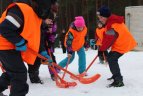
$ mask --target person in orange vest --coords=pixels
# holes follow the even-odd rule
[[[85,24],[84,18],[81,16],[77,16],[76,18],[75,16],[75,21],[71,23],[70,27],[65,37],[65,41],[64,44],[67,49],[67,54],[68,56],[59,63],[59,66],[64,67],[65,67],[68,61],[68,59],[70,59],[70,63],[69,61],[70,64],[73,60],[75,56],[75,55],[76,50],[79,57],[79,59],[78,66],[79,66],[78,70],[80,74],[84,72],[86,68],[86,58],[85,54],[84,45],[85,43],[85,47],[87,51],[89,46],[87,42],[88,41],[85,41],[87,33],[87,28]]]
[[[49,59],[47,60],[51,63],[53,62],[50,57],[45,50],[45,49],[43,45],[42,36],[40,28],[41,27],[42,19],[44,19],[48,18],[49,14],[52,13],[51,10],[51,5],[57,0],[19,0],[22,2],[10,4],[6,10],[5,10],[0,19],[0,60],[2,63],[2,65],[6,72],[2,73],[0,77],[0,93],[2,94],[3,91],[8,88],[9,85],[11,85],[10,96],[24,96],[28,93],[29,89],[27,82],[27,71],[26,66],[25,66],[23,61],[24,61],[29,64],[34,64],[35,60],[36,60],[37,56],[32,53],[29,49],[30,48],[34,50],[34,51],[38,53],[38,52],[45,57]]]
[[[102,23],[102,21],[101,23],[98,19],[97,23],[97,27],[95,32],[95,36],[96,44],[98,48],[98,52],[99,60],[100,62],[98,63],[103,64],[106,62],[106,59],[108,55],[108,51],[107,50],[105,51],[100,51],[99,48],[102,44],[103,35],[105,31],[105,29]]]
[[[44,44],[44,46],[48,54],[48,55],[51,54],[51,57],[54,63],[55,62],[56,64],[56,59],[54,53],[53,55],[54,51],[54,45],[55,39],[57,34],[56,33],[57,26],[56,22],[58,9],[58,2],[55,2],[55,4],[52,4],[51,8],[52,14],[49,15],[47,19],[43,20],[41,27],[41,30],[44,36],[43,40]],[[28,64],[28,68],[29,78],[31,82],[31,83],[38,84],[40,83],[41,84],[45,83],[41,80],[41,79],[39,75],[39,72],[40,66],[43,62],[41,64],[41,59],[37,57],[35,61],[34,65]],[[51,78],[54,82],[55,78],[54,74],[50,69],[49,67],[49,72],[51,76]],[[58,68],[54,67],[56,71],[58,70],[56,69]],[[50,49],[50,53],[49,52]]]
[[[112,77],[109,79],[113,79],[114,80],[113,83],[110,84],[106,87],[120,87],[124,86],[123,80],[123,76],[121,74],[118,62],[118,59],[126,53],[134,48],[137,44],[135,40],[129,31],[127,27],[124,22],[124,18],[122,16],[118,16],[114,14],[111,14],[111,13],[110,9],[106,6],[102,6],[102,7],[98,9],[97,13],[98,19],[103,23],[105,27],[105,34],[104,32],[103,37],[102,44],[99,49],[100,51],[104,51],[111,47],[111,49],[107,58],[107,59],[111,73],[112,73]]]

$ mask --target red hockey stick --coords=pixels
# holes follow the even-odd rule
[[[79,77],[67,70],[66,70],[55,63],[52,63],[53,65],[61,70],[66,71],[66,73],[67,73],[78,80],[82,83],[84,84],[88,84],[93,82],[97,80],[98,79],[100,78],[98,77],[102,76],[100,74],[96,74],[92,77],[88,78]],[[36,52],[30,48],[27,49],[31,51],[31,52],[44,60],[48,60],[48,59],[41,55]]]
[[[61,88],[65,88],[72,87],[76,86],[78,84],[75,82],[68,82],[63,79],[58,75],[56,71],[53,67],[49,66],[49,67],[52,71],[56,77],[55,79],[56,83],[57,86]],[[59,78],[60,81],[58,81]]]
[[[93,64],[97,58],[98,56],[97,54],[95,57],[89,65],[85,71],[86,72],[83,72],[82,74],[76,75],[79,77],[84,77],[89,69]],[[69,76],[73,79],[75,80],[77,79],[72,76]]]
[[[67,73],[71,76],[77,79],[77,81],[78,79],[80,83],[85,84],[93,83],[94,82],[98,79],[100,78],[98,77],[102,76],[100,74],[96,74],[93,76],[89,78],[86,78],[77,76],[69,71],[59,66],[55,63],[53,63],[54,66],[64,71],[66,71],[66,73]]]
[[[70,58],[69,57],[66,65],[66,69],[65,67],[66,71],[70,62]],[[64,73],[62,77],[62,79],[64,79],[66,72],[65,70]]]
[[[55,76],[56,85],[61,88],[65,88],[72,87],[76,86],[78,84],[75,82],[68,82],[66,81],[58,75],[53,65],[50,66],[49,64],[49,68],[51,69]],[[51,52],[49,48],[48,51],[48,52],[51,58],[52,58]],[[58,81],[59,78],[60,81]],[[42,58],[42,57],[41,56],[41,58]],[[43,57],[43,59],[44,59],[44,58]]]

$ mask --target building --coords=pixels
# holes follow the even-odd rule
[[[136,48],[134,49],[139,50],[143,50],[143,6],[128,6],[130,7],[126,7],[125,10],[125,22],[129,29],[132,34],[136,40],[138,44]]]

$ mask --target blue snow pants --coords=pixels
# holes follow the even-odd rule
[[[84,72],[86,69],[86,56],[85,51],[83,46],[78,52],[77,50],[78,58],[79,56],[78,63],[78,67],[79,65],[78,70],[80,74]],[[68,61],[68,57],[66,57],[66,58],[62,60],[59,64],[59,66],[63,67],[63,69],[66,65]],[[74,59],[75,55],[75,51],[74,53],[73,51],[72,56],[70,60],[70,64]]]

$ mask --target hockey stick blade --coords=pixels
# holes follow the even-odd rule
[[[97,54],[95,57],[89,65],[85,71],[81,74],[77,75],[79,77],[84,77],[85,76],[87,72],[93,64],[97,58],[98,56]],[[78,80],[72,76],[69,77],[75,80]]]
[[[83,74],[75,75],[78,77],[84,77],[86,74],[86,72],[81,73]],[[71,75],[70,78],[74,80],[77,80],[77,78],[76,78]]]
[[[66,71],[66,73],[67,73],[78,80],[80,81],[78,82],[81,82],[83,84],[89,84],[94,82],[102,75],[98,74],[97,74],[89,78],[87,78],[79,77],[67,70],[66,70],[63,68],[59,66],[55,63],[53,63],[54,66],[64,71]]]
[[[55,69],[50,66],[49,66],[51,70],[52,70],[56,77],[56,85],[60,88],[67,88],[76,86],[78,84],[75,82],[68,82],[63,79],[57,74]],[[59,78],[60,82],[58,80]]]
[[[80,78],[79,81],[83,84],[89,84],[94,82],[100,78],[102,76],[99,74],[95,74],[95,75],[89,78],[78,77]]]
[[[76,78],[82,83],[84,84],[88,84],[93,82],[97,80],[100,76],[100,74],[96,76],[96,75],[91,78],[92,79],[86,78],[80,77],[80,78],[71,72],[67,70],[66,70],[60,66],[53,62],[52,65],[53,65],[61,70],[66,71],[66,74],[67,72],[70,76],[71,75]],[[32,53],[36,55],[40,58],[44,60],[48,60],[48,59],[41,55],[37,53],[37,52],[30,48],[27,49],[32,52]]]

